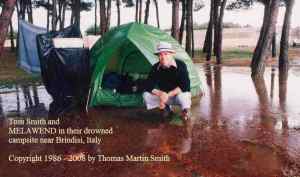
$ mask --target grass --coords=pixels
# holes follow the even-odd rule
[[[7,48],[0,57],[0,85],[9,85],[19,83],[26,83],[41,82],[41,77],[38,75],[32,75],[25,72],[17,67],[16,60],[16,53],[10,52]],[[222,57],[222,64],[230,66],[247,66],[250,64],[252,56],[252,49],[248,48],[241,49],[237,48],[231,49],[224,49]],[[195,56],[193,61],[197,63],[201,63],[206,61],[206,54],[202,53],[202,50],[199,49],[195,51]],[[295,59],[299,58],[300,54],[299,48],[290,48],[289,53],[289,59]],[[215,61],[214,55],[211,61]]]
[[[11,52],[7,50],[5,51],[4,51],[0,58],[0,85],[9,85],[19,83],[27,83],[41,81],[41,77],[39,75],[35,75],[29,74],[17,67],[16,60],[16,54],[15,52]]]
[[[35,75],[29,74],[25,72],[21,69],[17,67],[16,53],[14,52],[10,52],[7,48],[1,57],[0,55],[0,85],[10,85],[18,83],[29,83],[38,82],[42,81],[40,75]],[[252,53],[250,49],[248,50],[242,49],[244,50],[236,49],[230,49],[232,50],[227,50],[223,52],[223,58],[225,61],[231,59],[235,59],[242,60],[249,59],[250,61]],[[194,59],[195,62],[204,62],[206,57],[205,58],[205,54],[200,50],[197,50],[195,54],[196,55]]]
[[[251,59],[253,52],[249,50],[233,50],[229,51],[224,51],[223,53],[223,57],[226,61],[226,59],[231,59],[235,58],[236,59]]]
[[[227,49],[229,50],[224,50],[222,54],[222,59],[225,60],[233,59],[244,60],[250,60],[252,56],[252,50],[248,49]],[[203,50],[196,50],[195,53],[194,61],[197,62],[202,62],[206,61],[206,54],[201,51]],[[212,60],[214,60],[214,56],[213,55]]]

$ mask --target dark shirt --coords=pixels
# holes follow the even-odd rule
[[[181,92],[189,92],[190,90],[190,81],[187,69],[185,63],[179,60],[175,59],[175,60],[177,67],[173,66],[168,67],[170,68],[165,68],[159,65],[159,62],[153,65],[148,77],[147,86],[147,87],[146,91],[151,92],[154,88],[159,87],[157,88],[163,91],[168,92],[178,87],[183,91]]]

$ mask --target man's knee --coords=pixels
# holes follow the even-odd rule
[[[150,93],[148,92],[144,92],[143,95],[144,100],[149,97]]]
[[[189,109],[191,106],[191,93],[189,92],[183,92],[179,94],[176,96],[176,99],[178,103],[181,107],[183,109]]]
[[[152,99],[154,99],[152,98],[156,95],[154,95],[149,92],[144,92],[143,95],[143,99],[147,101],[147,100]]]
[[[144,102],[147,108],[147,109],[151,109],[155,108],[159,106],[159,97],[150,93],[151,92],[144,92],[143,95]]]

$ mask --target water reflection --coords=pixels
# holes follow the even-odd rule
[[[217,128],[220,123],[219,123],[222,112],[222,66],[218,65],[215,65],[213,66],[209,64],[206,64],[205,67],[205,71],[206,81],[208,88],[209,95],[210,101],[210,111],[211,123],[213,128]]]
[[[21,86],[23,93],[24,99],[26,107],[26,109],[33,106],[33,104],[30,91],[29,90],[29,86],[27,85],[23,85]]]
[[[272,68],[271,73],[271,84],[270,95],[270,99],[269,101],[268,94],[268,90],[267,90],[265,81],[263,77],[253,78],[252,78],[258,98],[259,101],[260,117],[265,120],[261,121],[264,122],[270,126],[267,128],[274,128],[275,124],[279,114],[279,119],[282,121],[281,124],[283,131],[286,131],[288,128],[288,118],[286,108],[287,90],[288,76],[288,72],[279,72],[278,80],[279,78],[278,87],[279,105],[279,109],[277,112],[275,105],[273,105],[274,86],[275,74],[275,68]]]
[[[288,75],[288,71],[280,71],[279,74],[279,102],[282,118],[282,125],[284,130],[287,130],[289,128],[288,123],[288,119],[286,106],[287,92]]]
[[[274,90],[274,86],[275,74],[276,69],[272,67],[271,72],[271,83],[270,94],[270,98],[271,100],[270,101],[272,105],[273,103]]]
[[[218,126],[218,122],[222,113],[222,74],[221,72],[222,66],[218,65],[215,65],[214,68],[214,87],[212,105],[212,119],[213,117],[212,123],[213,121],[213,126]]]
[[[6,104],[2,104],[3,115],[6,117],[27,116],[32,117],[47,117],[48,112],[47,108],[51,99],[44,88],[44,86],[41,86],[40,83],[29,84],[31,85],[26,84],[16,85],[9,87],[5,87],[2,89],[0,89],[0,96],[2,96],[2,102]],[[40,101],[42,98],[42,102]]]
[[[0,118],[3,118],[4,116],[2,104],[2,99],[0,94]]]
[[[39,105],[39,98],[36,85],[33,85],[32,89],[33,91],[33,98],[35,105]]]
[[[19,91],[19,87],[20,86],[16,85],[16,95],[17,109],[16,110],[17,116],[20,116],[20,104]]]
[[[255,90],[257,94],[259,102],[259,107],[261,115],[260,114],[261,118],[269,118],[270,116],[269,103],[269,99],[267,90],[264,78],[262,77],[254,77],[252,78],[255,88]]]

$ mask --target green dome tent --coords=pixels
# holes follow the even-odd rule
[[[136,106],[143,106],[142,94],[121,94],[112,90],[102,88],[101,85],[104,73],[114,72],[121,74],[128,73],[135,78],[147,78],[148,73],[150,72],[151,66],[158,62],[158,57],[153,54],[159,41],[165,41],[171,43],[176,51],[176,58],[184,61],[188,69],[190,79],[192,96],[196,96],[200,94],[201,88],[201,83],[197,72],[190,57],[184,50],[176,40],[166,33],[154,27],[148,25],[135,23],[128,23],[112,29],[101,37],[96,43],[91,50],[91,69],[92,73],[91,82],[91,88],[89,98],[89,106],[106,105],[122,107],[123,106],[127,107]]]

